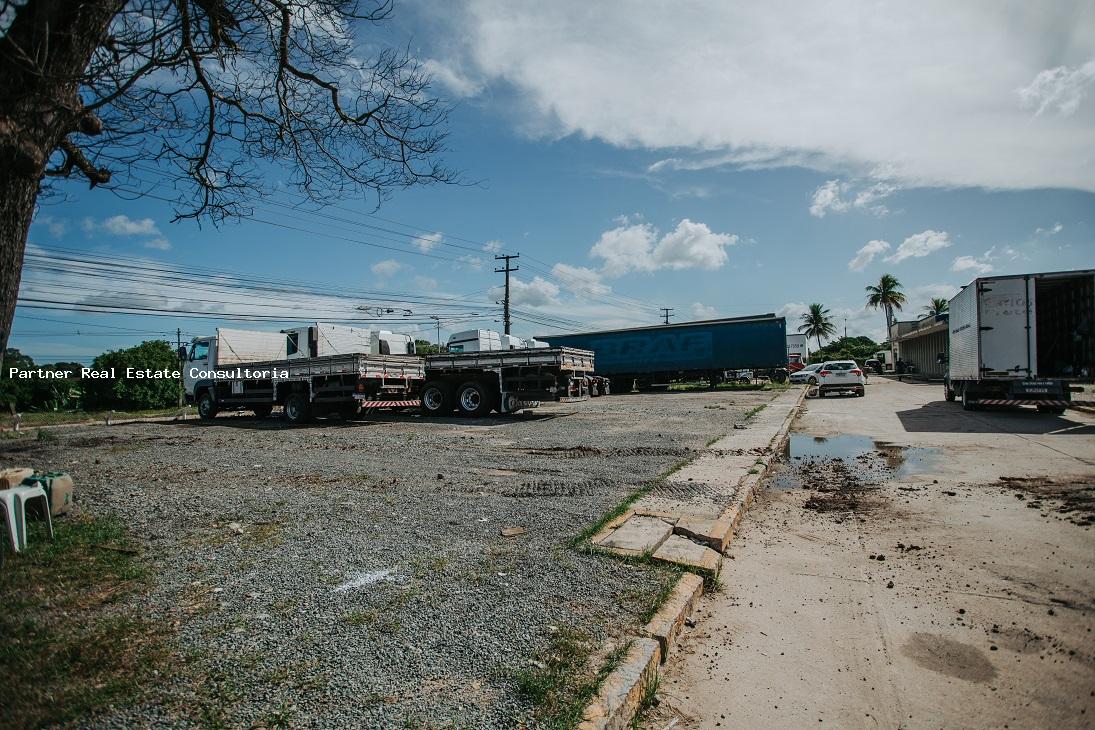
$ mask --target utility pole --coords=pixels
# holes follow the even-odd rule
[[[844,317],[844,338],[847,339],[847,317]]]
[[[430,318],[435,320],[437,324],[437,342],[438,352],[442,351],[441,350],[440,325],[440,319],[441,319],[439,315],[431,315]]]
[[[180,383],[178,395],[178,406],[181,408],[184,404],[184,397],[182,384]],[[176,337],[177,335],[177,344],[176,353],[180,353],[182,347],[181,342],[181,328],[177,328]],[[185,363],[180,356],[180,371],[185,367]]]
[[[662,307],[661,310],[663,314],[664,320],[664,324],[667,325],[670,323],[669,321],[671,314],[674,310],[674,308],[666,308]]]
[[[519,254],[514,254],[510,255],[494,255],[495,260],[505,260],[504,268],[495,268],[495,273],[505,273],[505,290],[503,306],[503,311],[504,331],[506,335],[510,334],[511,328],[510,303],[510,273],[519,270],[519,267],[511,267],[510,264],[511,259],[519,258]]]

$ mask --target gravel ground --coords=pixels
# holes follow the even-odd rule
[[[554,404],[518,418],[424,420],[413,416],[383,416],[351,423],[334,420],[291,429],[275,419],[224,417],[216,423],[150,423],[62,430],[54,440],[0,444],[0,460],[72,472],[81,510],[122,515],[154,561],[157,580],[151,593],[134,601],[134,609],[174,626],[181,667],[139,707],[119,708],[88,723],[95,726],[197,725],[327,727],[367,726],[494,727],[536,726],[532,707],[516,692],[512,677],[548,646],[557,627],[576,629],[597,642],[635,628],[643,599],[657,591],[661,570],[577,553],[566,544],[632,491],[732,429],[749,409],[771,399],[771,392],[619,395],[575,404]],[[502,538],[504,527],[524,527],[527,534]]]

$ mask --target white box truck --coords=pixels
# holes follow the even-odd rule
[[[806,334],[789,334],[786,336],[787,344],[787,360],[789,372],[795,372],[801,369],[807,364],[809,355],[808,340]]]
[[[1072,383],[1091,379],[1095,366],[1095,270],[982,277],[965,286],[949,303],[949,336],[946,373],[944,382],[946,400],[959,400],[968,411],[982,405],[1034,405],[1042,412],[1062,413],[1071,403]]]

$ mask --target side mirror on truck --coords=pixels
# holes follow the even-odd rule
[[[185,361],[188,356],[188,351],[186,346],[179,346],[177,353],[179,361]]]

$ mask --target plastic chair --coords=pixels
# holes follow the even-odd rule
[[[49,499],[44,489],[40,486],[18,486],[13,488],[0,491],[0,501],[4,501],[4,512],[12,542],[14,551],[19,552],[27,547],[26,508],[27,503],[37,499],[41,500],[43,514],[45,518],[50,539],[54,537],[50,512],[50,506]]]

